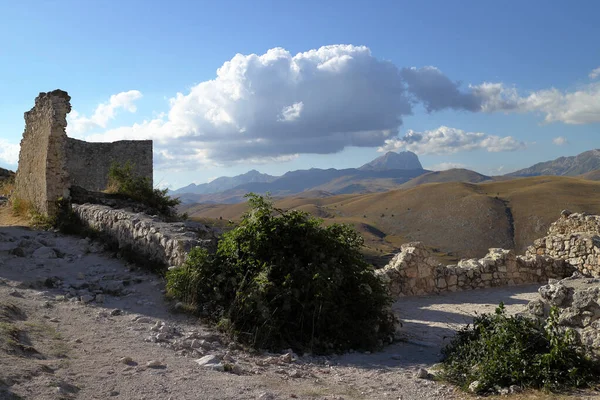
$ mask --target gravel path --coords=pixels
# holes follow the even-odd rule
[[[15,312],[6,315],[4,320],[20,330],[19,348],[0,348],[0,398],[49,399],[290,399],[452,399],[466,396],[450,387],[427,379],[415,378],[419,368],[429,368],[438,361],[441,346],[477,312],[492,312],[501,300],[511,312],[521,309],[536,294],[537,286],[515,287],[400,299],[393,307],[403,318],[402,334],[405,339],[373,354],[355,353],[329,357],[298,356],[293,354],[258,354],[244,351],[192,317],[171,311],[174,306],[165,301],[161,292],[164,288],[163,280],[132,266],[104,251],[101,245],[79,238],[15,227],[0,227],[0,306],[10,305]],[[207,364],[201,365],[194,361],[203,357]]]

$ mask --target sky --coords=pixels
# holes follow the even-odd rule
[[[191,183],[204,183],[220,176],[234,176],[254,169],[276,176],[295,169],[358,167],[389,151],[414,151],[425,168],[438,170],[461,166],[486,174],[503,174],[544,161],[600,147],[600,2],[594,1],[382,1],[249,1],[153,0],[57,1],[0,0],[0,167],[16,170],[24,124],[23,113],[32,108],[37,94],[60,88],[72,96],[67,131],[68,136],[93,142],[151,138],[154,142],[154,185],[176,189]]]

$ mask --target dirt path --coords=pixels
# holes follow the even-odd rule
[[[467,322],[475,312],[490,312],[502,300],[511,311],[520,309],[535,293],[537,286],[508,288],[401,299],[393,307],[403,317],[405,341],[396,343],[375,354],[354,353],[330,357],[299,356],[288,354],[253,354],[242,350],[189,316],[171,311],[173,305],[163,300],[164,281],[104,252],[101,245],[84,239],[14,227],[0,227],[0,398],[49,399],[289,399],[453,399],[465,396],[446,385],[414,377],[418,368],[429,368],[439,360],[440,347],[456,328]],[[194,360],[211,357],[214,362],[201,366]]]

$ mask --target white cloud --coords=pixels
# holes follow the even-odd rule
[[[558,121],[569,124],[600,122],[600,82],[592,82],[571,91],[560,91],[553,88],[522,94],[514,87],[497,82],[466,84],[452,80],[435,66],[402,68],[373,56],[367,46],[331,45],[293,55],[283,48],[273,48],[262,54],[236,55],[219,67],[214,78],[195,85],[186,93],[178,93],[170,99],[170,107],[167,113],[157,113],[155,118],[127,126],[103,131],[119,109],[135,112],[135,101],[142,96],[138,91],[123,92],[112,97],[88,118],[74,111],[69,119],[69,132],[91,141],[110,141],[126,139],[154,139],[157,165],[163,168],[180,169],[193,169],[203,165],[209,166],[284,161],[304,153],[321,154],[336,153],[348,147],[379,147],[387,149],[415,149],[423,154],[440,154],[483,149],[492,152],[517,150],[525,144],[510,136],[502,137],[442,127],[437,130],[422,133],[410,131],[403,137],[397,137],[404,117],[412,114],[414,105],[421,104],[429,113],[449,109],[476,112],[503,112],[540,113],[548,123]]]
[[[482,104],[482,111],[493,112],[500,111],[509,112],[534,113],[538,112],[545,115],[544,121],[548,123],[557,122],[562,122],[566,124],[584,124],[600,122],[600,82],[583,85],[576,91],[567,92],[552,88],[533,92],[526,96],[519,96],[515,88],[507,88],[500,84],[484,84],[473,88],[484,100]]]
[[[0,138],[0,161],[12,166],[16,166],[18,164],[18,160],[20,148],[20,145],[18,144],[11,143],[5,140]]]
[[[218,68],[215,79],[202,82],[192,88],[188,94],[179,93],[170,100],[170,109],[166,116],[88,136],[86,140],[101,141],[148,138],[155,140],[157,163],[164,163],[177,168],[195,168],[202,164],[221,165],[242,162],[262,162],[285,161],[304,153],[328,154],[338,152],[349,146],[374,147],[382,145],[386,139],[396,136],[403,116],[411,114],[412,107],[405,94],[405,87],[395,64],[375,58],[366,46],[332,45],[294,55],[281,48],[274,48],[261,55],[246,55],[238,54]]]
[[[552,140],[552,141],[554,144],[560,146],[565,145],[569,143],[567,139],[564,137],[557,137]]]
[[[299,103],[294,103],[293,105],[286,107],[284,107],[281,113],[280,117],[278,117],[278,121],[293,121],[297,120],[300,116],[301,113],[304,106],[304,102],[297,102]]]
[[[600,67],[598,67],[590,72],[589,77],[591,79],[595,79],[599,77],[600,75]]]
[[[466,168],[466,165],[461,163],[451,162],[443,162],[431,166],[425,167],[425,169],[435,171],[443,171],[458,168]]]
[[[91,117],[87,117],[80,114],[74,109],[68,116],[68,133],[73,136],[77,136],[92,129],[99,128],[105,128],[110,120],[114,119],[118,109],[123,109],[129,112],[133,113],[138,110],[134,102],[142,97],[141,91],[131,90],[126,92],[122,92],[111,96],[108,102],[98,105],[94,113]]]
[[[503,137],[476,132],[466,132],[459,129],[442,126],[433,130],[421,132],[410,130],[403,137],[385,140],[385,145],[380,147],[378,151],[382,152],[404,150],[412,151],[418,154],[450,154],[463,151],[484,150],[491,152],[515,151],[525,147],[525,143],[517,140],[510,136]]]

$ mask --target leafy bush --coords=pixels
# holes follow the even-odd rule
[[[172,198],[167,195],[168,189],[154,189],[149,179],[145,177],[138,177],[133,175],[133,166],[129,161],[124,164],[113,163],[110,168],[108,178],[108,186],[106,191],[109,193],[118,193],[155,209],[164,216],[175,217],[174,207],[180,204],[180,200],[176,198]]]
[[[195,305],[199,312],[215,321],[222,328],[240,341],[255,347],[276,350],[290,347],[298,351],[310,351],[321,353],[351,349],[373,349],[392,336],[395,320],[388,308],[391,301],[385,289],[361,255],[362,237],[348,225],[321,226],[321,221],[304,212],[275,210],[270,200],[251,193],[249,197],[249,209],[238,226],[222,236],[216,254],[211,255],[199,248],[192,250],[184,266],[170,271],[167,275],[169,294]]]
[[[598,381],[600,376],[600,366],[585,356],[575,341],[574,332],[569,330],[563,332],[558,326],[558,310],[553,308],[547,320],[543,322],[522,316],[506,316],[502,302],[494,314],[485,314],[475,318],[472,327],[468,326],[457,334],[453,341],[441,352],[444,356],[441,377],[466,389],[474,382],[479,382],[473,389],[479,393],[493,391],[499,387],[508,387],[513,385],[554,390],[570,387],[580,387]]]

